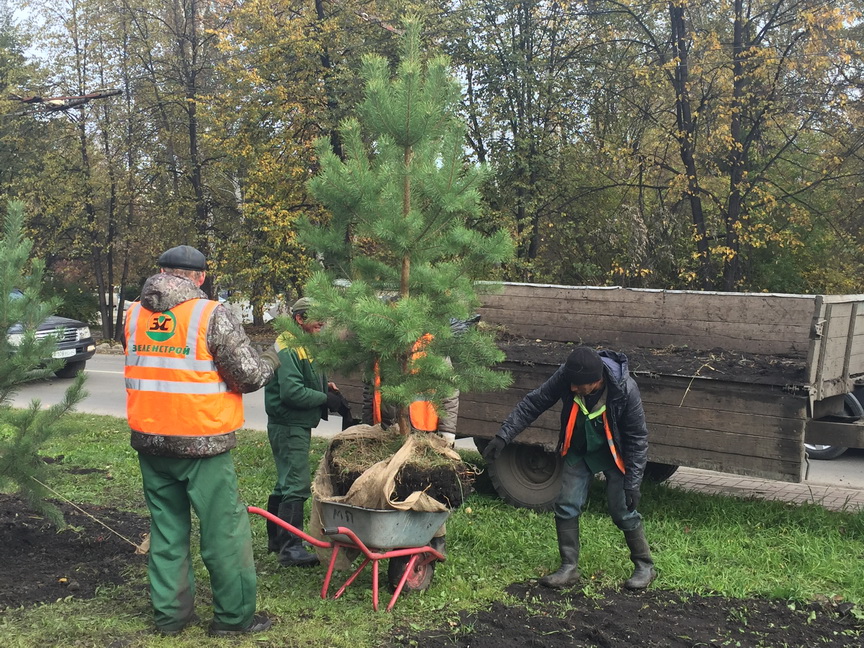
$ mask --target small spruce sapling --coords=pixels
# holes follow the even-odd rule
[[[61,365],[58,361],[48,361],[56,347],[55,339],[49,336],[38,340],[36,333],[37,326],[56,309],[57,303],[51,300],[43,301],[40,297],[45,264],[40,260],[30,258],[33,243],[24,236],[24,214],[22,202],[10,202],[0,247],[0,329],[3,333],[0,337],[0,487],[15,489],[37,510],[48,516],[58,524],[62,524],[62,513],[46,499],[47,490],[41,485],[47,483],[50,467],[41,458],[39,451],[59,428],[63,417],[86,395],[83,388],[85,378],[82,371],[67,389],[61,403],[43,409],[37,399],[25,409],[19,410],[9,408],[10,400],[23,382],[46,377]],[[22,296],[12,296],[15,291],[20,291]]]

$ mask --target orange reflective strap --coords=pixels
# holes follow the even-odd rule
[[[375,360],[373,369],[374,373],[374,378],[372,404],[372,424],[376,425],[381,423],[382,419],[381,407],[382,407],[380,388],[381,384],[379,364],[378,360]]]
[[[574,398],[574,404],[573,404],[565,431],[565,435],[564,442],[562,446],[561,454],[562,456],[566,455],[570,447],[572,439],[572,436],[579,409],[578,403],[576,403]]]
[[[425,333],[416,341],[412,347],[412,351],[415,357],[416,357],[425,353],[424,349],[435,337],[429,333]]]
[[[616,448],[606,412],[604,411],[602,416],[603,420],[604,428],[608,445],[616,465],[622,474],[626,474],[625,466]]]

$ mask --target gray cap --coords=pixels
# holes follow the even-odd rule
[[[187,245],[181,245],[172,248],[162,253],[158,258],[157,263],[160,267],[167,268],[174,268],[201,271],[206,270],[206,257],[197,249]]]
[[[308,297],[300,297],[291,307],[291,312],[292,316],[298,314],[306,312],[315,303],[312,299]]]

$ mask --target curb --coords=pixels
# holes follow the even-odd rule
[[[781,501],[796,505],[815,504],[833,511],[853,513],[864,511],[864,490],[832,486],[803,483],[793,483],[747,477],[692,468],[682,467],[664,483],[672,487],[690,491],[714,494],[722,494],[744,499],[756,499],[768,501]]]

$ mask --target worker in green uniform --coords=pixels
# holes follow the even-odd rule
[[[268,435],[275,463],[277,479],[268,503],[268,511],[298,529],[303,530],[304,504],[311,495],[311,479],[309,461],[311,431],[329,412],[340,412],[351,422],[350,413],[345,414],[347,404],[335,385],[328,382],[325,375],[318,369],[306,348],[292,344],[295,336],[287,330],[276,339],[275,346],[280,362],[274,378],[265,388],[265,407],[268,418]],[[318,564],[317,555],[305,549],[300,537],[268,520],[268,550],[279,554],[278,561],[284,566],[310,567]],[[312,304],[311,299],[305,297],[296,301],[291,308],[292,319],[303,332],[314,335],[321,329],[324,323],[308,319],[308,311]]]

